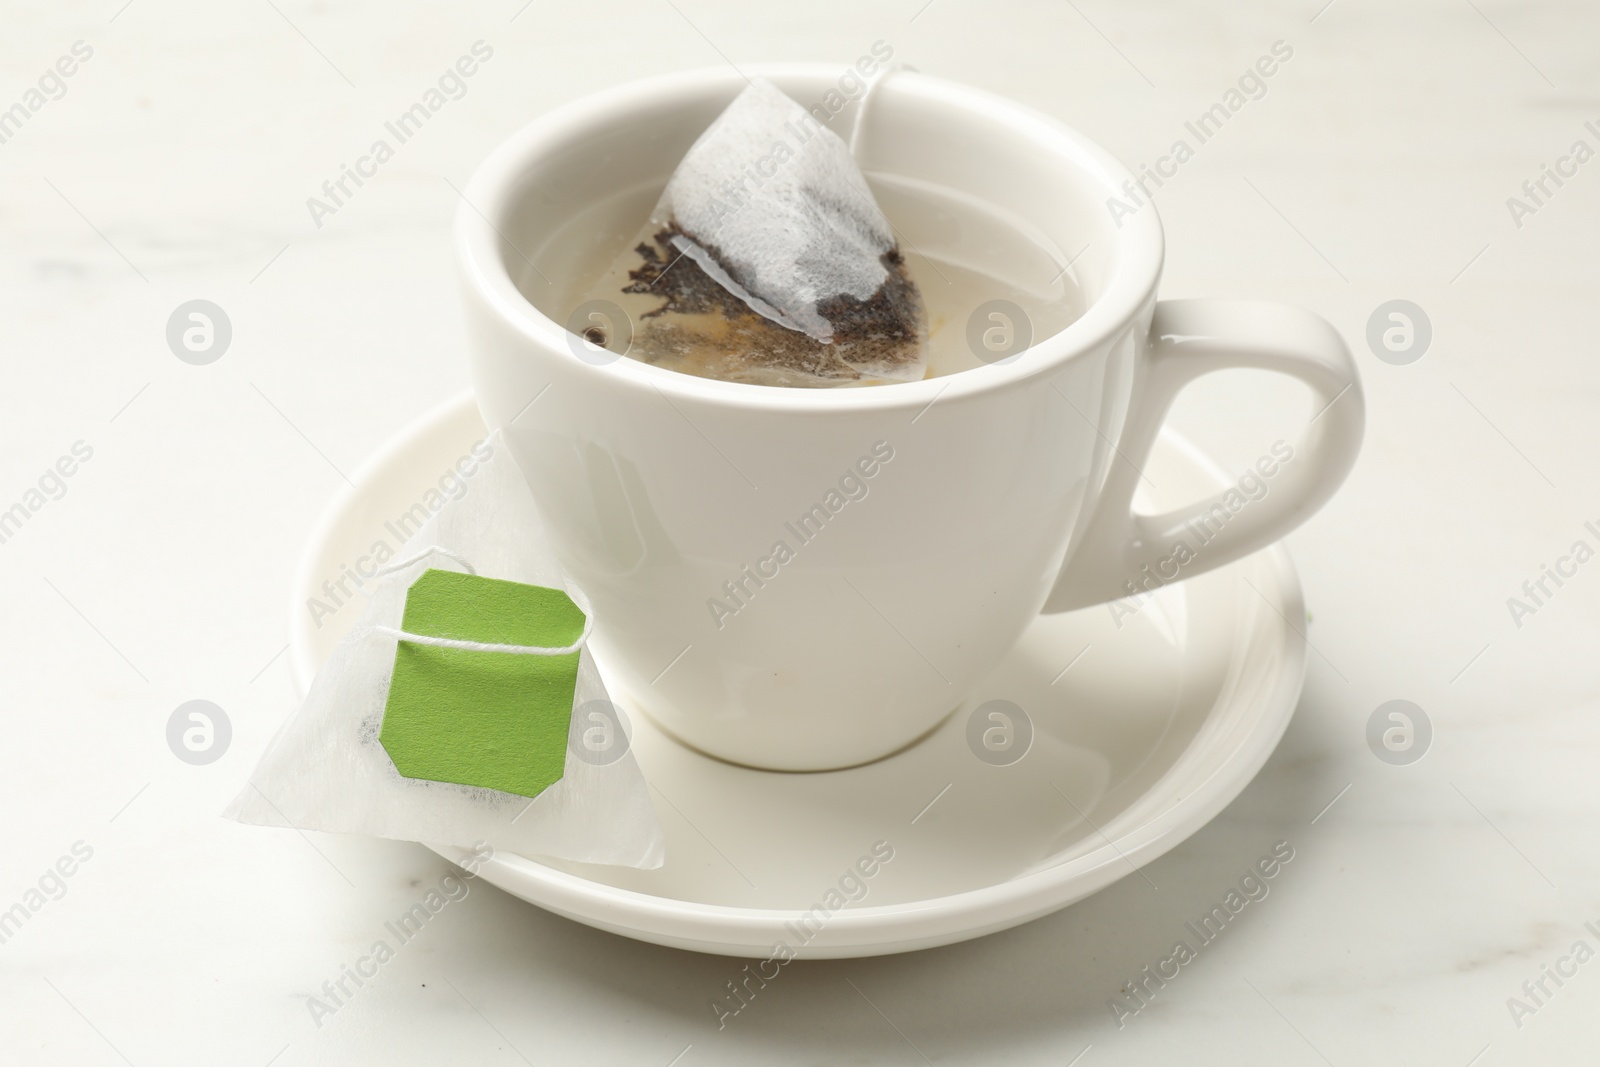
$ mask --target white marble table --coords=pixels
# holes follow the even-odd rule
[[[16,102],[81,39],[92,51],[0,145],[0,262],[5,350],[0,412],[0,509],[23,501],[31,515],[0,547],[1,909],[58,887],[0,947],[0,1059],[17,1064],[631,1063],[1424,1064],[1594,1063],[1600,1037],[1600,962],[1568,959],[1576,940],[1600,950],[1598,564],[1584,565],[1518,626],[1506,604],[1600,520],[1593,327],[1600,162],[1587,162],[1517,223],[1506,202],[1581,139],[1600,149],[1600,14],[1592,5],[1465,0],[1205,4],[822,2],[784,9],[702,0],[458,5],[102,0],[8,11],[0,110]],[[1357,349],[1371,404],[1366,454],[1341,496],[1290,540],[1307,588],[1315,653],[1299,714],[1265,771],[1220,818],[1149,869],[1069,910],[1006,934],[908,957],[793,965],[782,985],[720,1033],[705,1005],[731,961],[639,945],[550,916],[484,886],[449,911],[320,1028],[305,1001],[447,867],[420,846],[244,829],[216,817],[294,699],[285,660],[287,588],[303,535],[344,476],[398,427],[466,382],[447,233],[459,185],[493,143],[540,110],[632,75],[718,62],[855,57],[881,38],[919,69],[994,89],[1072,122],[1133,164],[1153,161],[1276,40],[1294,57],[1159,193],[1170,245],[1166,295],[1251,294],[1297,302],[1329,316]],[[1297,849],[1271,894],[1120,1028],[1107,1002],[1278,839]],[[1182,400],[1178,424],[1232,467],[1301,419],[1292,387],[1241,373],[1201,384]],[[431,123],[318,228],[305,203],[478,39],[494,56]],[[233,322],[232,347],[209,367],[179,363],[163,336],[172,309],[196,297],[219,303]],[[1392,767],[1370,752],[1363,731],[1377,705],[1400,697],[1424,707],[1435,731],[1426,759]],[[199,697],[225,708],[234,734],[222,759],[198,768],[175,760],[164,733],[174,707]],[[1435,337],[1420,362],[1389,366],[1365,348],[1368,314],[1396,297],[1425,308]],[[74,447],[90,455],[32,505],[28,490]]]

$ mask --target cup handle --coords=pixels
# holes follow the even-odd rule
[[[1126,597],[1229,563],[1279,539],[1317,511],[1341,485],[1357,458],[1365,422],[1363,393],[1351,355],[1342,338],[1326,320],[1298,308],[1264,301],[1201,299],[1157,302],[1146,343],[1141,346],[1128,417],[1102,493],[1077,545],[1071,548],[1043,611],[1060,612]],[[1318,399],[1304,441],[1270,478],[1262,476],[1268,492],[1254,501],[1234,488],[1188,506],[1152,516],[1132,512],[1132,497],[1174,398],[1193,380],[1217,370],[1253,367],[1291,375],[1309,384]],[[1265,466],[1273,467],[1281,457],[1262,457]]]

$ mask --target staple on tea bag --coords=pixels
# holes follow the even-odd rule
[[[627,727],[608,694],[582,634],[568,737],[560,778],[533,798],[499,790],[401,776],[379,738],[400,640],[493,651],[497,643],[447,641],[408,633],[402,623],[408,590],[424,571],[444,567],[566,592],[587,616],[588,602],[551,555],[532,495],[498,432],[473,451],[482,461],[463,495],[444,504],[400,550],[394,572],[378,578],[357,624],[319,671],[301,707],[270,742],[247,784],[223,814],[243,823],[372,835],[468,848],[485,841],[497,851],[644,868],[661,866],[664,838],[642,775],[627,742]]]
[[[630,355],[668,368],[723,379],[773,385],[822,386],[877,380],[920,380],[926,371],[926,318],[920,291],[909,275],[898,242],[844,141],[769,82],[757,78],[745,89],[696,141],[673,174],[636,246],[617,263],[604,284],[635,298],[626,306],[637,322]]]

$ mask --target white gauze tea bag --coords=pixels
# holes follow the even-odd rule
[[[380,738],[396,657],[397,637],[385,631],[401,631],[408,590],[426,570],[469,570],[486,577],[565,591],[580,608],[587,603],[550,554],[533,497],[498,432],[487,440],[488,454],[463,495],[444,504],[395,557],[407,565],[363,587],[371,596],[359,620],[319,671],[301,707],[271,741],[246,785],[223,815],[250,824],[363,834],[469,848],[485,842],[496,851],[640,868],[658,868],[663,860],[663,836],[641,772],[628,745],[627,722],[613,704],[586,646],[580,649],[572,715],[560,778],[533,797],[493,789],[401,776]]]
[[[671,178],[638,241],[615,265],[596,291],[622,301],[635,323],[629,356],[674,370],[726,380],[778,386],[826,386],[921,379],[926,373],[927,328],[922,296],[908,273],[895,236],[844,141],[769,82],[759,79],[751,83],[694,143]],[[585,337],[604,347],[609,340],[602,331]]]

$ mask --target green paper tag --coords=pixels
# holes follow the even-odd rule
[[[435,647],[399,641],[379,739],[403,777],[495,789],[533,798],[562,777],[580,653],[552,656]],[[408,590],[401,629],[408,633],[485,643],[562,648],[579,639],[586,618],[564,591],[430,568]]]

